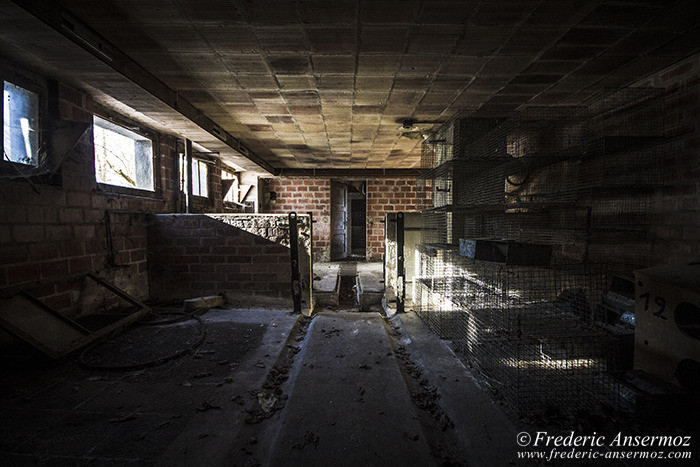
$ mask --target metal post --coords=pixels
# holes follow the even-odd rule
[[[387,273],[387,258],[389,258],[388,251],[389,245],[388,230],[390,221],[389,217],[390,213],[385,214],[385,218],[382,222],[384,223],[384,250],[382,258],[382,265],[383,267],[382,276],[384,283],[385,313],[388,309],[389,299],[388,290],[389,292],[388,284],[390,284]],[[367,234],[367,239],[369,236]],[[367,248],[366,253],[367,255]]]
[[[396,306],[397,313],[403,313],[405,310],[405,278],[404,255],[404,212],[398,212],[396,218],[396,231],[397,253],[397,288],[396,292],[397,308]]]
[[[190,139],[185,139],[185,171],[186,175],[185,198],[185,212],[189,214],[190,212],[190,205],[192,197],[193,190],[192,177],[192,143]]]
[[[309,225],[310,247],[310,264],[312,280],[313,282],[313,262],[314,264],[313,255],[314,255],[313,248],[313,225],[315,221],[313,219],[313,213],[312,211],[308,211],[307,213],[309,217]]]
[[[297,215],[294,211],[289,214],[289,234],[290,248],[291,270],[291,288],[294,310],[295,313],[301,313],[301,286],[299,264],[298,239],[297,220]]]

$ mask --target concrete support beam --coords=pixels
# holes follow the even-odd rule
[[[390,178],[417,177],[422,173],[419,169],[280,169],[278,175],[284,177],[300,176],[326,178]]]
[[[152,74],[56,2],[43,0],[26,0],[20,1],[12,0],[20,7],[53,29],[84,49],[122,75],[185,117],[241,155],[271,174],[276,174],[278,170],[247,148],[236,138],[227,132],[212,120]]]

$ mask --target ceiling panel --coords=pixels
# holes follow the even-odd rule
[[[602,86],[629,84],[698,50],[698,16],[691,14],[697,3],[686,0],[662,2],[631,2],[588,0],[501,1],[455,0],[155,0],[147,2],[132,0],[59,0],[62,5],[171,88],[278,167],[341,167],[415,167],[419,163],[420,141],[403,137],[402,120],[411,119],[443,122],[460,110],[506,114],[528,104],[547,105],[575,104],[576,97],[590,95]],[[3,34],[24,38],[27,47],[42,48],[42,38],[8,21]],[[84,76],[91,64],[72,63],[70,57],[59,57],[54,60],[77,77]]]

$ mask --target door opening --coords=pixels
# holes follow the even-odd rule
[[[365,257],[366,233],[366,200],[363,193],[362,198],[350,198],[350,251],[353,256]]]
[[[366,252],[366,180],[352,180],[340,179],[331,181],[331,260],[356,259],[364,259]]]

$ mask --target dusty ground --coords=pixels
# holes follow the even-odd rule
[[[34,359],[5,358],[0,370],[4,388],[0,396],[0,455],[5,465],[40,464],[56,465],[154,463],[200,413],[225,410],[216,396],[223,391],[235,406],[247,396],[248,387],[264,379],[296,319],[286,311],[212,310],[202,317],[207,335],[201,345],[183,357],[160,366],[124,371],[97,370],[82,367],[75,356],[54,364]],[[198,322],[191,320],[164,326],[137,326],[108,345],[103,345],[92,350],[88,361],[120,365],[147,361],[185,348],[200,335]],[[201,437],[209,436],[208,430],[202,430]]]
[[[184,465],[427,465],[466,464],[471,455],[462,445],[452,415],[446,412],[437,387],[415,356],[417,352],[400,323],[387,323],[379,314],[336,311],[305,318],[280,310],[211,310],[202,316],[202,325],[194,320],[155,326],[135,326],[127,332],[84,353],[82,362],[96,367],[137,367],[115,371],[85,367],[75,356],[53,364],[34,359],[4,358],[1,370],[4,389],[0,398],[0,455],[4,465],[120,465],[137,464]],[[160,362],[195,345],[190,353],[157,366],[138,367],[140,363]],[[484,437],[471,443],[491,443]],[[203,330],[207,333],[199,346]]]
[[[490,395],[488,384],[471,373],[448,347],[425,327],[415,314],[409,313],[387,320],[377,313],[329,311],[307,318],[281,310],[235,309],[210,311],[201,316],[206,334],[202,343],[186,355],[157,366],[114,371],[84,367],[75,356],[56,363],[4,355],[0,369],[3,387],[0,397],[0,459],[3,465],[224,465],[228,466],[457,465],[517,465],[516,432],[539,430],[567,433],[572,429],[584,434],[607,426],[647,435],[651,427],[611,418],[592,425],[590,419],[519,421]],[[198,344],[203,330],[196,320],[157,326],[139,326],[87,352],[83,360],[92,365],[122,367],[162,359]]]

